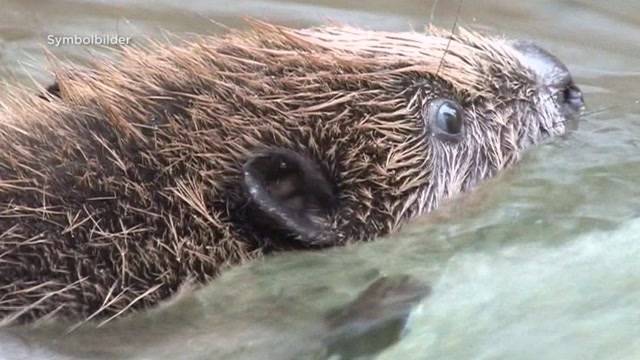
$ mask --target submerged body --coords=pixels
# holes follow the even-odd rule
[[[158,303],[188,281],[205,282],[227,268],[275,250],[339,245],[372,239],[395,231],[407,220],[431,210],[447,198],[468,190],[516,161],[524,148],[565,131],[565,122],[582,107],[581,97],[565,68],[545,52],[532,45],[489,38],[467,32],[452,36],[434,29],[424,33],[386,33],[347,28],[290,29],[257,23],[253,30],[220,37],[205,37],[176,46],[155,44],[143,50],[127,49],[116,63],[99,63],[92,70],[58,72],[56,96],[15,96],[0,113],[0,316],[7,323],[56,316],[78,319],[114,316]]]

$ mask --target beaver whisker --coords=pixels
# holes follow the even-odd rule
[[[439,0],[434,0],[431,7],[430,13],[430,17],[429,24],[432,25],[433,25],[434,18],[436,9],[439,2]]]
[[[458,6],[456,11],[456,15],[451,29],[448,41],[443,54],[438,65],[438,67],[435,73],[436,78],[438,76],[444,60],[449,50],[454,33],[457,26],[457,22],[458,22],[463,0],[459,0]],[[434,3],[434,10],[435,8],[435,4],[437,3]]]
[[[623,105],[613,105],[609,106],[604,106],[594,109],[590,111],[586,111],[581,113],[581,117],[588,117],[601,114],[602,113],[611,111],[611,110],[623,108]]]

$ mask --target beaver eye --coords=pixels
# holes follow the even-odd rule
[[[432,101],[427,112],[427,120],[431,127],[433,135],[444,140],[459,141],[462,136],[463,128],[463,115],[461,107],[454,101],[446,99],[437,99],[439,100]]]

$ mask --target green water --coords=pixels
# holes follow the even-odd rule
[[[206,288],[156,310],[96,328],[95,323],[65,335],[66,327],[52,326],[0,330],[0,359],[120,358],[147,359],[294,359],[323,357],[322,339],[329,335],[321,320],[330,309],[347,303],[378,276],[408,274],[432,287],[432,294],[413,309],[402,339],[376,356],[380,359],[640,359],[640,185],[640,43],[640,3],[629,1],[518,1],[465,1],[460,12],[459,25],[516,38],[533,39],[565,61],[585,93],[589,109],[575,131],[527,153],[521,163],[465,196],[406,227],[401,234],[368,244],[312,253],[289,253],[232,270]],[[161,31],[211,33],[222,31],[218,23],[239,27],[243,16],[257,17],[298,27],[335,21],[377,29],[403,30],[420,28],[431,19],[432,1],[233,1],[60,1],[1,1],[0,9],[0,79],[28,85],[48,81],[46,51],[82,64],[99,49],[81,47],[46,47],[46,35],[117,33],[134,37],[163,35]],[[457,2],[440,1],[433,15],[434,24],[450,27],[455,16]]]

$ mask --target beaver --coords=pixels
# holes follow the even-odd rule
[[[88,69],[59,68],[49,94],[14,93],[0,111],[0,316],[6,323],[20,323],[53,316],[66,319],[109,318],[153,305],[175,293],[185,282],[205,283],[230,267],[277,251],[319,248],[369,240],[395,232],[408,220],[432,210],[447,199],[464,192],[516,162],[525,148],[566,131],[566,123],[583,108],[582,95],[563,63],[533,43],[495,38],[463,29],[453,33],[431,27],[423,32],[384,32],[341,26],[295,29],[255,21],[250,28],[216,36],[199,36],[176,44],[152,42],[145,46],[124,48],[116,60],[100,60]]]

